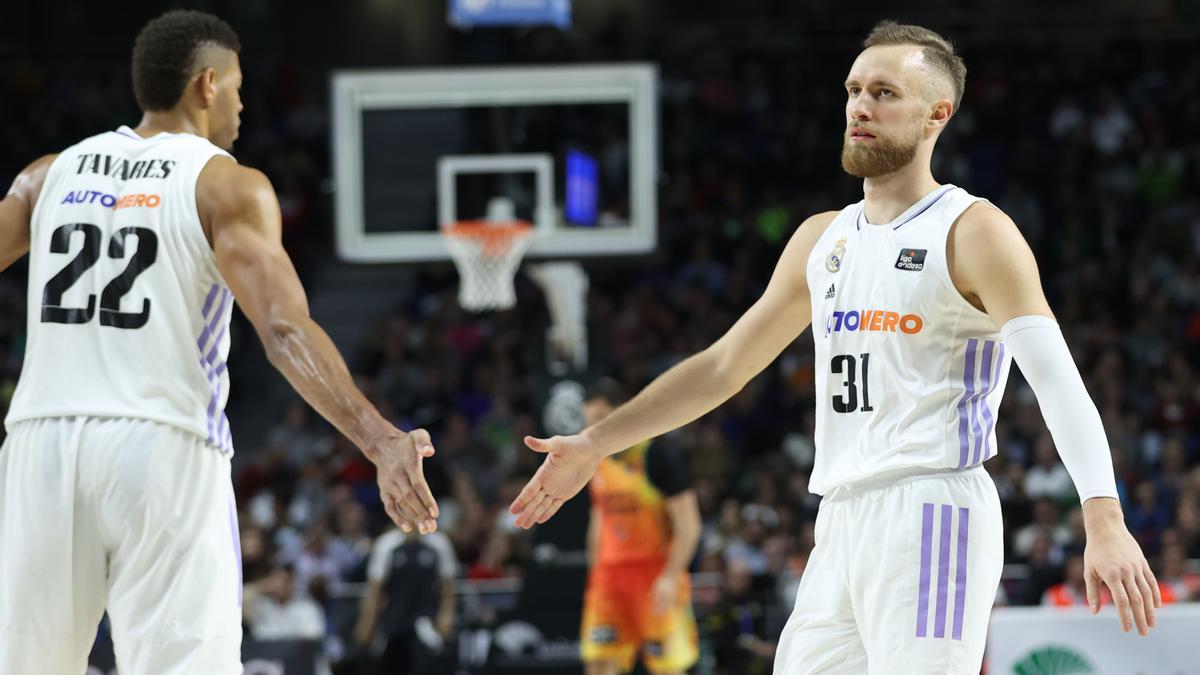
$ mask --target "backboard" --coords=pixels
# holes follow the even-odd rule
[[[525,67],[339,72],[333,76],[333,131],[337,248],[342,259],[355,262],[411,262],[444,260],[450,257],[438,229],[458,221],[485,218],[488,204],[499,197],[514,205],[516,217],[535,224],[536,235],[527,257],[572,258],[647,253],[656,247],[658,148],[657,72],[653,65]]]

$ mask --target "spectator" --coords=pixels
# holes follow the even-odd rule
[[[366,530],[366,512],[361,503],[354,501],[346,501],[337,508],[337,534],[330,543],[331,554],[336,562],[339,578],[348,581],[365,581],[365,565],[371,551],[372,541]]]
[[[1048,432],[1044,432],[1038,437],[1034,447],[1035,464],[1026,474],[1023,487],[1025,495],[1032,499],[1047,497],[1061,503],[1070,499],[1074,493],[1074,485],[1068,472],[1059,459],[1056,449]]]
[[[1087,592],[1084,573],[1083,551],[1075,550],[1067,556],[1065,568],[1065,577],[1064,581],[1047,589],[1042,598],[1041,605],[1046,606],[1059,607],[1088,606]],[[1102,592],[1102,602],[1111,603],[1111,594],[1105,586]]]
[[[269,575],[260,581],[246,584],[243,599],[243,614],[251,636],[258,640],[321,640],[325,635],[325,619],[321,608],[307,594],[296,591],[293,569],[285,564],[274,568]]]
[[[1159,569],[1157,576],[1164,604],[1176,602],[1186,602],[1200,600],[1200,574],[1189,572],[1186,568],[1187,563],[1183,548],[1177,543],[1164,545],[1161,553]]]
[[[321,578],[330,590],[336,592],[340,589],[342,580],[339,562],[330,541],[325,520],[316,521],[306,534],[306,542],[303,550],[294,563],[296,585],[298,590],[310,589],[310,583],[317,578]]]
[[[754,575],[750,569],[740,562],[732,561],[726,571],[721,597],[716,607],[704,621],[705,632],[712,637],[719,675],[756,675],[769,672],[775,652],[775,644],[768,636],[768,631],[765,603],[752,592]]]
[[[1041,498],[1034,503],[1034,518],[1033,522],[1017,530],[1014,540],[1013,552],[1020,559],[1028,558],[1032,550],[1035,539],[1044,536],[1050,548],[1048,558],[1055,564],[1061,564],[1063,557],[1063,548],[1071,543],[1071,532],[1059,522],[1058,505],[1049,498]]]

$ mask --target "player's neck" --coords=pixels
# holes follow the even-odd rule
[[[174,109],[165,111],[152,111],[144,112],[143,117],[134,131],[144,138],[149,138],[163,132],[172,133],[190,133],[204,138],[207,134],[207,121],[203,115],[189,114],[187,110]]]
[[[918,201],[940,186],[933,177],[927,164],[919,166],[914,163],[899,171],[879,177],[864,179],[865,215],[868,223],[879,224],[891,222]]]

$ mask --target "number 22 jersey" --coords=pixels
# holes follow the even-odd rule
[[[30,224],[27,338],[23,367],[5,424],[33,418],[68,416],[127,417],[152,420],[189,430],[227,454],[232,452],[231,432],[223,411],[230,387],[226,365],[233,297],[219,272],[196,207],[196,182],[201,171],[215,155],[230,156],[199,135],[162,133],[147,140],[125,126],[87,139],[59,154],[47,172]]]
[[[888,224],[868,224],[862,202],[845,207],[833,220],[812,250],[807,266],[816,361],[816,454],[809,488],[822,496],[835,488],[895,471],[965,469],[978,465],[996,453],[995,423],[1011,360],[991,318],[967,302],[952,283],[946,259],[947,237],[952,225],[966,209],[980,199],[953,185],[941,185]]]

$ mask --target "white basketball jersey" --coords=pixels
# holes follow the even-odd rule
[[[952,283],[946,260],[947,233],[965,209],[980,199],[953,185],[944,185],[920,200],[889,224],[867,224],[862,201],[843,209],[825,231],[808,259],[807,278],[811,294],[816,361],[816,456],[809,488],[818,494],[886,472],[919,469],[963,469],[978,465],[996,453],[994,426],[1011,360],[991,319],[966,301]]]
[[[163,133],[145,140],[125,127],[89,138],[61,153],[50,166],[32,216],[29,267],[27,343],[22,371],[5,425],[24,419],[63,416],[131,417],[153,420],[187,429],[228,454],[233,450],[224,407],[230,387],[226,364],[233,298],[219,271],[196,210],[196,182],[201,171],[214,155],[229,155],[198,135]]]

